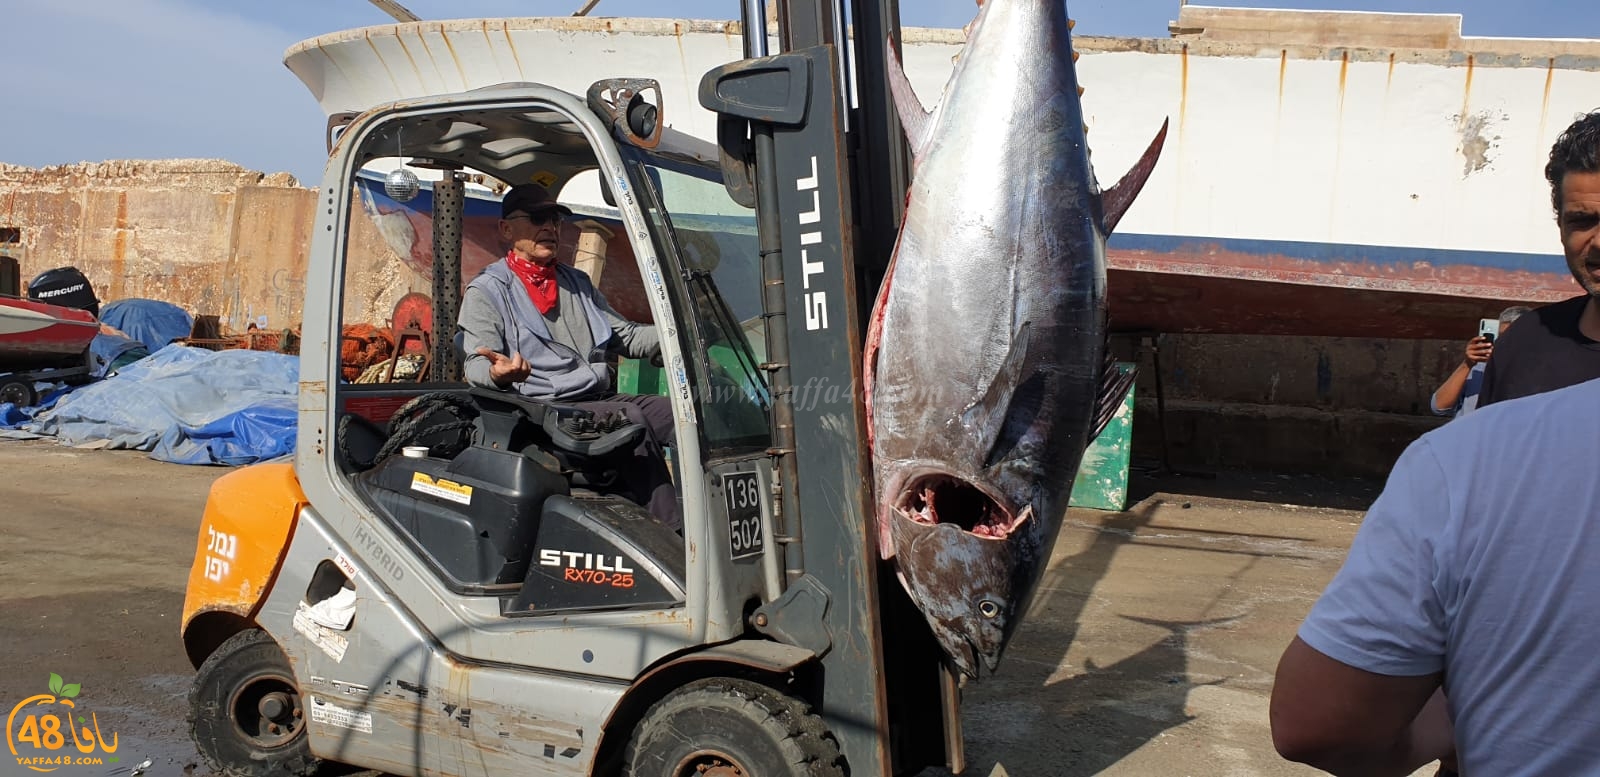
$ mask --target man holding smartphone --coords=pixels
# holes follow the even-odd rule
[[[1479,334],[1466,344],[1462,361],[1432,395],[1429,408],[1437,415],[1463,416],[1475,409],[1487,364],[1493,351],[1495,339],[1509,327],[1520,315],[1531,311],[1526,307],[1518,306],[1505,309],[1497,319],[1480,319]]]

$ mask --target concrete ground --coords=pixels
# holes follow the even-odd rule
[[[1060,538],[1044,588],[997,676],[967,687],[964,709],[970,775],[1294,775],[1317,773],[1281,761],[1270,746],[1266,710],[1275,662],[1304,614],[1338,566],[1359,522],[1359,509],[1374,493],[1371,483],[1324,483],[1270,478],[1211,480],[1177,477],[1137,483],[1139,500],[1124,514],[1074,510]],[[0,443],[0,686],[0,710],[47,689],[51,672],[81,686],[80,708],[95,711],[102,728],[119,736],[118,763],[61,772],[125,775],[148,758],[150,775],[205,775],[183,722],[191,668],[181,651],[178,620],[206,489],[227,470],[162,464],[135,453],[72,450],[49,443]],[[0,775],[31,774],[13,763],[0,761]]]

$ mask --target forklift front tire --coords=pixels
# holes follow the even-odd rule
[[[189,723],[192,739],[212,770],[227,777],[312,777],[323,763],[311,754],[306,729],[308,715],[291,667],[278,645],[263,630],[251,629],[232,636],[214,651],[199,668],[190,695]]]
[[[759,683],[733,678],[711,678],[690,683],[657,702],[639,723],[627,748],[623,777],[843,777],[845,773],[838,742],[807,704]]]

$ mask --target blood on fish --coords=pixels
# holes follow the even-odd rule
[[[913,521],[925,524],[950,523],[977,536],[1000,539],[1009,535],[1016,523],[1010,513],[981,490],[959,479],[943,475],[928,475],[907,486],[897,505],[902,515]]]

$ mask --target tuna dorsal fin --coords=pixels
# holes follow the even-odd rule
[[[1004,359],[983,395],[962,410],[960,421],[985,452],[985,466],[992,466],[1017,444],[1022,429],[1026,428],[1039,408],[1043,386],[1041,380],[1029,380],[1023,374],[1027,359],[1031,335],[1031,325],[1025,321],[1013,335]],[[1017,416],[1014,429],[1008,430],[1008,423]]]
[[[1095,440],[1104,430],[1120,409],[1129,388],[1136,379],[1137,369],[1131,369],[1125,374],[1119,370],[1109,347],[1105,351],[1105,357],[1100,384],[1096,400],[1095,413],[1091,422],[1089,441]]]
[[[929,111],[924,107],[906,75],[894,48],[892,40],[887,42],[887,60],[886,73],[897,113],[914,157],[919,157],[927,144],[932,128]]]
[[[1169,120],[1166,120],[1150,145],[1135,165],[1114,186],[1101,194],[1104,225],[1104,232],[1109,235],[1132,203],[1150,176],[1159,157],[1167,133]]]

